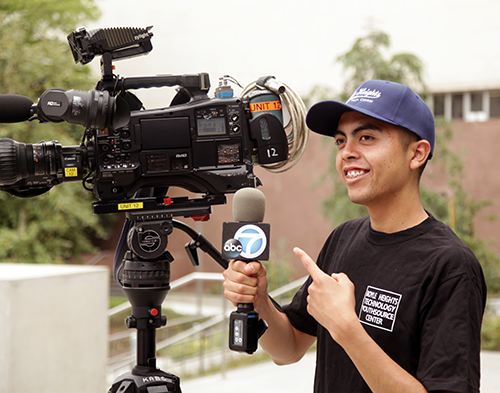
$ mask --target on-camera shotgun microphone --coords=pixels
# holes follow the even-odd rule
[[[223,222],[223,256],[230,259],[237,259],[245,261],[264,260],[269,259],[269,241],[270,225],[262,223],[265,212],[265,196],[261,191],[254,188],[242,188],[236,192],[233,198],[233,217],[236,222]],[[239,303],[236,311],[232,312],[230,316],[229,339],[229,346],[231,350],[252,354],[258,349],[258,340],[267,329],[267,324],[254,310],[253,303]]]
[[[23,122],[28,120],[32,117],[33,113],[32,108],[33,102],[30,98],[20,95],[4,94],[0,96],[0,123],[12,123]]]

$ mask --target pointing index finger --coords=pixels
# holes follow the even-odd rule
[[[297,247],[296,246],[293,250],[294,252],[299,258],[308,272],[311,276],[313,280],[318,279],[319,279],[320,276],[325,274],[310,257],[306,252],[301,249]]]

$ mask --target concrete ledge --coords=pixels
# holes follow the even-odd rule
[[[19,393],[24,392],[41,392],[53,393],[64,392],[81,393],[105,391],[110,387],[106,385],[106,368],[108,345],[108,321],[107,317],[109,282],[109,273],[107,268],[69,265],[46,265],[0,264],[0,392]]]

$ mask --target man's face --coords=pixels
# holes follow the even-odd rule
[[[397,202],[397,198],[404,198],[411,194],[406,192],[417,184],[413,180],[409,165],[412,154],[403,141],[400,135],[403,131],[392,125],[372,118],[351,110],[341,116],[335,136],[337,146],[336,167],[348,191],[349,197],[352,202],[370,207],[390,207],[392,203]]]

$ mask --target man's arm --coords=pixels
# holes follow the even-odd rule
[[[269,298],[267,288],[268,284],[266,270],[264,266],[258,262],[247,263],[239,261],[231,261],[227,270],[223,273],[225,278],[224,286],[225,290],[224,294],[236,307],[238,303],[253,303],[255,311],[259,313],[259,316],[267,322],[268,328],[259,341],[260,345],[276,364],[281,365],[294,363],[300,360],[314,342],[316,338],[294,328],[285,314],[276,309]]]
[[[428,392],[421,383],[388,356],[368,334],[362,326],[355,312],[355,306],[354,285],[344,273],[330,275],[325,274],[307,254],[299,248],[293,250],[301,260],[313,279],[312,283],[309,287],[308,305],[307,310],[321,325],[327,329],[332,337],[346,352],[371,390],[375,393],[423,393]]]

